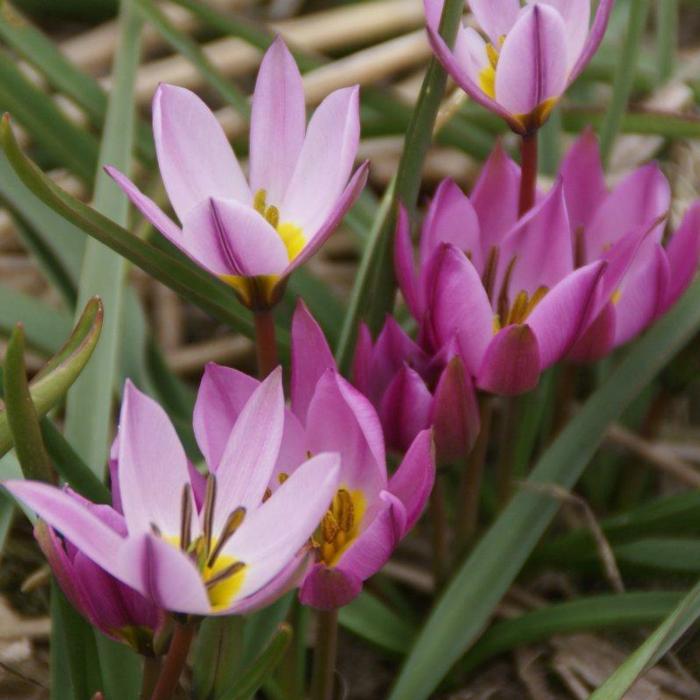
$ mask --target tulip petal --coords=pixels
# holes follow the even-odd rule
[[[564,21],[566,29],[566,40],[568,51],[568,67],[572,68],[580,56],[587,39],[589,31],[591,4],[591,0],[528,0],[528,4],[539,3],[549,5],[557,10]]]
[[[377,502],[367,510],[362,520],[368,524],[342,554],[336,567],[357,577],[363,581],[378,572],[388,560],[406,530],[406,512],[402,502],[388,491],[382,491]]]
[[[539,303],[528,317],[527,323],[537,338],[540,357],[540,368],[543,370],[555,363],[567,353],[584,329],[595,293],[606,263],[598,262],[579,269],[567,276],[549,292]]]
[[[305,423],[309,404],[314,393],[318,382],[327,369],[336,369],[336,364],[324,333],[303,302],[299,299],[294,314],[292,324],[292,340],[291,399],[292,410],[301,422]]]
[[[664,309],[668,308],[680,297],[690,284],[697,270],[700,256],[700,202],[696,202],[686,214],[680,226],[671,239],[666,250],[670,268],[670,275],[669,284],[664,305]]]
[[[118,464],[120,495],[124,516],[130,535],[151,531],[153,524],[165,535],[174,536],[180,533],[180,517],[183,488],[190,483],[187,458],[174,428],[166,413],[155,401],[138,390],[128,379],[124,388],[119,424],[119,451]]]
[[[508,292],[511,304],[515,295],[524,290],[531,296],[542,286],[551,288],[573,270],[573,261],[570,228],[561,179],[555,185],[542,202],[525,215],[503,241],[499,263],[499,274],[496,289],[500,290],[508,268],[515,257],[515,262],[510,279]]]
[[[160,171],[172,205],[182,223],[187,213],[206,198],[213,197],[234,199],[247,204],[251,201],[251,194],[239,164],[217,119],[201,99],[190,90],[162,83],[155,94],[153,102],[153,130]]]
[[[217,485],[217,506],[214,518],[214,531],[221,531],[230,513],[239,506],[249,510],[258,506],[263,497],[279,455],[284,426],[284,403],[281,368],[278,367],[257,387],[239,414],[231,432],[216,473]]]
[[[355,86],[337,90],[324,99],[311,118],[297,164],[292,176],[280,211],[281,221],[288,221],[300,227],[309,239],[313,237],[330,215],[349,179],[357,152],[360,132],[359,109],[359,88]]]
[[[341,457],[341,483],[349,490],[361,489],[368,496],[375,494],[386,487],[386,463],[382,428],[375,410],[369,400],[353,387],[334,370],[327,370],[318,383],[315,393],[309,405],[306,426],[308,448],[313,455],[322,452],[338,452]]]
[[[418,433],[430,425],[430,415],[433,401],[432,396],[420,375],[408,366],[404,366],[396,374],[383,395],[379,410],[385,437],[387,448],[403,453],[411,444]]]
[[[178,225],[158,207],[156,203],[140,191],[128,177],[112,166],[108,166],[104,168],[108,175],[113,178],[132,203],[151,224],[171,242],[187,254],[184,245],[182,231]]]
[[[643,259],[641,255],[635,262],[634,268],[629,271],[624,280],[619,300],[616,306],[616,327],[615,344],[620,345],[630,340],[643,330],[661,313],[669,284],[669,262],[661,245],[657,243],[645,250]]]
[[[472,375],[476,374],[486,350],[493,336],[493,314],[489,300],[476,269],[462,252],[452,246],[446,246],[437,253],[440,259],[436,261],[435,281],[432,293],[431,309],[433,314],[432,323],[438,344],[442,345],[456,337],[466,370]]]
[[[129,538],[116,556],[118,571],[113,572],[115,576],[134,588],[158,606],[169,611],[201,615],[209,614],[211,607],[201,576],[194,563],[185,553],[150,533],[143,533],[133,538]]]
[[[506,153],[499,140],[484,166],[471,195],[471,201],[479,219],[482,242],[482,257],[486,258],[492,246],[500,245],[503,238],[517,222],[518,216],[520,177],[520,168]]]
[[[656,163],[650,163],[636,170],[621,181],[599,206],[584,236],[586,260],[591,261],[601,257],[619,238],[640,226],[648,226],[668,213],[671,197],[669,183]],[[651,236],[656,240],[660,240],[664,225],[660,223]]]
[[[494,337],[487,350],[477,376],[477,386],[483,390],[496,394],[509,396],[523,393],[532,389],[537,385],[541,366],[539,349],[536,336],[528,325],[512,325],[503,329]]]
[[[442,464],[453,464],[464,458],[470,451],[480,430],[480,420],[478,404],[471,378],[466,373],[460,357],[451,359],[441,374],[435,390],[431,420],[433,427],[438,460]]]
[[[219,275],[237,275],[249,277],[280,274],[288,264],[288,254],[284,244],[274,228],[254,209],[232,200],[209,198],[199,204],[185,216],[183,230],[183,244],[189,255],[213,273]]]
[[[394,257],[394,265],[397,281],[405,302],[412,315],[417,319],[422,319],[424,304],[418,284],[414,259],[413,246],[411,238],[409,218],[404,206],[400,205],[398,210],[397,225],[395,234]]]
[[[591,222],[592,216],[605,198],[607,191],[598,142],[592,129],[586,128],[583,133],[569,150],[566,155],[560,169],[566,202],[572,230],[576,231],[581,227],[585,229]]]
[[[246,563],[248,567],[238,597],[242,599],[266,585],[285,568],[311,536],[327,509],[338,486],[340,468],[338,456],[334,454],[319,454],[301,465],[263,505],[247,515],[240,528],[225,547],[225,552]]]
[[[567,358],[575,362],[592,362],[603,358],[611,351],[614,345],[616,321],[616,312],[615,305],[609,301],[604,306],[587,329],[579,338],[569,352]]]
[[[442,243],[450,243],[468,255],[477,270],[481,272],[483,265],[480,237],[480,228],[478,216],[470,200],[453,180],[445,179],[439,185],[429,208],[423,225],[420,242],[420,260],[424,266]]]
[[[233,427],[245,405],[260,384],[256,379],[240,371],[210,362],[206,365],[197,396],[193,416],[193,426],[196,439],[209,470],[213,473],[217,470]]]
[[[284,279],[297,268],[309,259],[323,244],[339,225],[362,191],[367,181],[369,164],[365,161],[356,171],[338,199],[334,203],[331,209],[327,214],[325,219],[297,256],[291,260],[280,276]]]
[[[501,39],[510,32],[517,20],[520,12],[520,0],[469,0],[468,4],[478,24],[488,36],[494,46],[499,46]]]
[[[363,581],[351,572],[344,571],[338,568],[330,568],[321,563],[315,565],[306,576],[300,589],[299,597],[302,604],[319,610],[331,610],[345,606],[358,596],[362,589]]]
[[[426,28],[431,46],[439,61],[457,84],[477,103],[502,117],[515,131],[522,132],[522,125],[506,108],[487,95],[475,81],[468,66],[463,66],[439,34],[436,27],[432,27],[429,22]],[[429,5],[429,0],[425,0],[425,5]]]
[[[3,482],[4,487],[15,497],[35,512],[44,521],[59,532],[77,548],[98,564],[115,575],[115,553],[119,551],[125,540],[97,516],[70,495],[62,490],[44,483],[19,480]]]
[[[569,75],[568,82],[570,84],[578,77],[597,50],[604,36],[610,16],[613,8],[614,0],[600,0],[593,23],[585,43]]]
[[[565,90],[568,71],[567,59],[566,28],[561,15],[548,5],[536,4],[526,8],[504,41],[496,70],[495,87],[496,100],[514,115],[530,115],[548,100],[559,98]]]
[[[283,199],[303,145],[306,125],[304,92],[300,73],[294,59],[281,38],[277,37],[265,54],[261,63],[252,102],[250,140],[250,183],[252,191],[265,190],[268,203],[279,206]]]
[[[432,435],[430,430],[424,430],[418,434],[406,453],[399,467],[390,480],[389,485],[389,491],[403,503],[406,514],[405,533],[412,529],[422,512],[432,490],[436,473]]]

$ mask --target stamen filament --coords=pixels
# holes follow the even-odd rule
[[[240,506],[233,510],[229,515],[219,538],[207,562],[207,566],[211,568],[215,563],[224,546],[235,533],[242,523],[246,514],[246,508]]]
[[[243,561],[238,561],[223,569],[210,579],[206,581],[205,585],[208,590],[214,587],[218,584],[242,570],[246,565]]]
[[[204,505],[203,524],[203,533],[205,545],[205,551],[207,555],[211,548],[213,526],[216,495],[216,479],[215,475],[210,473],[207,477],[206,489]]]
[[[191,488],[189,483],[183,486],[181,502],[181,520],[180,543],[180,547],[183,551],[187,552],[190,546],[191,542],[192,508]]]

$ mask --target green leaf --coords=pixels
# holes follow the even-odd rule
[[[497,604],[513,582],[559,508],[559,503],[542,493],[523,488],[511,501],[458,570],[423,627],[390,696],[391,700],[409,697],[415,700],[426,698],[434,691],[451,667],[479,636]],[[614,421],[664,366],[700,328],[700,282],[695,282],[683,298],[634,345],[606,382],[588,400],[539,460],[527,482],[537,484],[555,484],[568,490],[573,487],[598,447],[610,422]]]
[[[607,110],[605,120],[600,131],[600,145],[603,162],[607,163],[616,136],[619,130],[622,117],[626,110],[633,83],[639,48],[643,35],[650,6],[649,0],[635,0],[629,3],[629,13],[626,34],[616,71],[612,89],[612,98]]]
[[[99,300],[92,300],[87,306],[72,335],[66,344],[45,366],[30,385],[30,393],[37,415],[41,417],[58,404],[85,366],[95,347],[101,331],[103,311]],[[13,445],[6,412],[0,412],[0,456],[6,453]]]
[[[250,667],[246,669],[240,677],[229,687],[216,696],[216,700],[248,700],[253,697],[266,679],[271,674],[281,661],[287,649],[292,638],[292,629],[286,624],[282,624],[268,646]]]
[[[657,628],[654,632],[617,670],[610,678],[591,695],[589,700],[623,700],[627,692],[639,676],[658,662],[670,649],[675,643],[700,617],[700,583],[698,583],[681,601],[669,615]]]
[[[367,592],[362,592],[356,599],[339,611],[339,621],[341,625],[358,636],[372,643],[385,650],[394,653],[405,654],[409,651],[417,632],[415,628],[378,599]]]
[[[402,154],[397,171],[394,201],[389,216],[385,217],[378,235],[375,263],[372,267],[369,285],[369,304],[364,315],[371,331],[377,333],[387,314],[392,310],[395,296],[395,283],[392,251],[396,218],[396,208],[400,203],[407,209],[410,219],[414,217],[422,176],[424,161],[433,138],[433,129],[447,81],[447,74],[436,57],[432,57],[420,91],[419,97],[406,132]],[[445,0],[440,25],[440,32],[449,46],[453,44],[464,9],[463,0]]]
[[[588,631],[630,628],[635,629],[657,622],[665,617],[678,603],[683,594],[672,592],[650,592],[644,591],[582,598],[525,613],[516,618],[496,623],[487,631],[459,665],[460,672],[469,672],[496,655],[518,648],[546,640],[555,635]]]
[[[16,454],[25,478],[51,483],[53,481],[50,461],[43,442],[37,414],[30,394],[24,358],[25,347],[23,327],[18,324],[11,336],[7,347],[3,375],[5,411]]]
[[[240,659],[243,629],[246,621],[240,616],[228,616],[226,617],[209,617],[203,621],[198,631],[193,662],[193,697],[197,700],[213,700],[226,687],[233,682],[240,667]]]
[[[20,71],[16,62],[4,51],[0,50],[0,105],[4,111],[10,111],[15,117],[30,133],[35,141],[58,163],[67,168],[85,182],[91,181],[97,158],[97,143],[93,135],[69,121],[50,96],[31,83]]]

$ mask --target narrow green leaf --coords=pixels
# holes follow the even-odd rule
[[[627,628],[635,629],[655,623],[664,618],[678,603],[683,594],[674,592],[649,592],[645,591],[587,597],[553,605],[526,613],[516,618],[499,622],[491,626],[459,665],[460,672],[469,672],[496,655],[524,646],[547,640],[554,635],[600,630],[604,631]]]
[[[639,676],[658,662],[670,649],[675,643],[700,617],[700,582],[682,600],[677,606],[646,641],[624,662],[610,678],[591,695],[589,700],[623,700],[627,692]]]
[[[358,636],[385,650],[393,653],[406,654],[410,649],[412,643],[416,636],[416,629],[403,618],[398,615],[378,599],[367,592],[363,592],[352,602],[339,611],[339,621],[341,625]]]
[[[250,107],[246,96],[242,93],[215,68],[197,43],[186,34],[177,29],[151,0],[134,0],[143,16],[179,54],[187,58],[207,82],[238,112],[246,118],[249,114]]]
[[[3,553],[5,545],[10,532],[14,516],[15,508],[13,499],[5,492],[0,492],[0,553]]]
[[[247,669],[243,673],[232,685],[217,696],[215,700],[248,700],[253,697],[265,680],[279,664],[292,638],[292,630],[287,624],[281,624],[277,633],[267,647],[254,663]]]
[[[460,567],[429,617],[408,657],[391,695],[391,700],[409,697],[418,700],[429,697],[451,667],[478,637],[497,604],[514,580],[559,508],[559,503],[543,494],[524,488],[512,500]],[[537,484],[555,484],[566,489],[573,487],[598,447],[610,422],[614,421],[660,370],[700,328],[700,282],[695,282],[675,307],[635,344],[609,378],[589,399],[540,459],[528,481]]]
[[[117,383],[123,314],[123,293],[125,281],[126,263],[124,259],[96,240],[90,240],[86,246],[79,288],[79,309],[91,296],[100,295],[105,306],[106,313],[101,340],[86,369],[68,395],[66,413],[66,436],[83,460],[101,476],[106,461],[111,425],[113,392]],[[119,49],[116,56],[113,74],[114,86],[110,98],[99,158],[100,165],[112,163],[124,171],[128,171],[130,166],[134,127],[134,112],[133,91],[139,59],[141,20],[130,8],[130,0],[121,3]],[[101,169],[97,172],[94,203],[95,208],[106,216],[122,224],[126,223],[128,212],[128,202],[113,181]]]
[[[192,696],[198,700],[213,700],[222,691],[234,682],[239,670],[243,631],[245,620],[240,616],[229,616],[225,617],[210,617],[204,620],[198,631],[193,661]]]
[[[16,454],[25,478],[52,483],[52,473],[51,464],[43,442],[38,417],[30,394],[24,358],[25,347],[23,327],[19,323],[10,337],[6,353],[3,376],[5,411]]]
[[[72,607],[58,585],[53,580],[51,590],[51,615],[52,625],[51,648],[51,700],[89,700],[101,687],[100,667],[92,628]]]
[[[632,87],[639,48],[645,27],[650,6],[649,0],[633,0],[629,4],[629,13],[627,25],[627,31],[616,70],[612,90],[612,98],[604,121],[601,127],[600,134],[601,153],[604,164],[608,161],[613,144],[619,130],[622,117],[626,110]]]
[[[395,179],[393,179],[386,191],[383,198],[367,242],[364,249],[351,294],[350,301],[343,321],[343,325],[336,351],[336,359],[342,372],[347,373],[349,369],[357,335],[359,321],[364,311],[368,306],[371,293],[371,279],[379,258],[382,245],[382,237],[386,223],[389,219],[394,197],[395,185]]]
[[[42,417],[59,402],[80,374],[93,352],[101,331],[103,311],[99,300],[93,300],[87,307],[72,336],[63,348],[47,364],[30,385],[30,393],[37,415]],[[12,440],[6,412],[0,412],[0,456],[12,447]]]
[[[371,331],[376,333],[384,321],[385,316],[393,307],[395,292],[395,283],[392,251],[396,218],[396,207],[401,203],[413,219],[421,184],[424,161],[433,138],[433,128],[447,82],[447,74],[436,57],[432,57],[422,84],[418,100],[406,132],[402,154],[397,171],[393,205],[379,232],[376,253],[376,261],[372,267],[369,285],[369,304],[364,314]],[[464,3],[460,0],[445,0],[440,25],[440,32],[449,46],[453,44],[464,9]]]
[[[659,82],[663,83],[670,79],[673,74],[675,67],[676,53],[678,49],[679,9],[679,0],[665,0],[656,4],[656,25],[658,60],[658,68]]]
[[[0,105],[4,111],[11,111],[15,117],[29,132],[34,140],[59,164],[63,165],[85,182],[90,182],[97,158],[97,142],[92,134],[69,121],[50,96],[31,83],[28,78],[21,73],[16,62],[4,51],[0,50]]]

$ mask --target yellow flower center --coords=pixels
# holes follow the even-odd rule
[[[512,305],[501,308],[498,314],[495,315],[493,321],[493,330],[494,334],[498,332],[505,326],[524,323],[540,301],[542,300],[549,290],[547,286],[540,286],[531,297],[525,290],[520,291],[516,296]]]
[[[302,229],[298,226],[290,222],[284,222],[280,223],[280,218],[279,209],[273,205],[268,205],[266,200],[267,196],[266,190],[260,189],[255,194],[253,202],[254,209],[264,217],[277,232],[285,246],[287,250],[288,257],[290,261],[294,260],[303,248],[306,242]]]
[[[246,573],[247,565],[228,553],[223,553],[223,548],[243,522],[247,510],[242,507],[235,508],[228,516],[218,537],[214,538],[212,532],[216,494],[216,479],[211,473],[207,478],[207,487],[202,513],[203,533],[192,541],[191,528],[193,514],[191,488],[187,483],[183,488],[181,507],[181,530],[178,536],[162,535],[155,526],[152,526],[154,533],[176,548],[186,553],[197,567],[207,590],[207,594],[213,611],[221,611],[230,606],[242,586]]]
[[[366,508],[366,504],[364,496],[360,490],[351,491],[345,488],[340,488],[336,493],[330,506],[319,526],[313,538],[313,543],[316,548],[320,558],[328,567],[336,564],[343,553],[359,533],[359,527]]]

